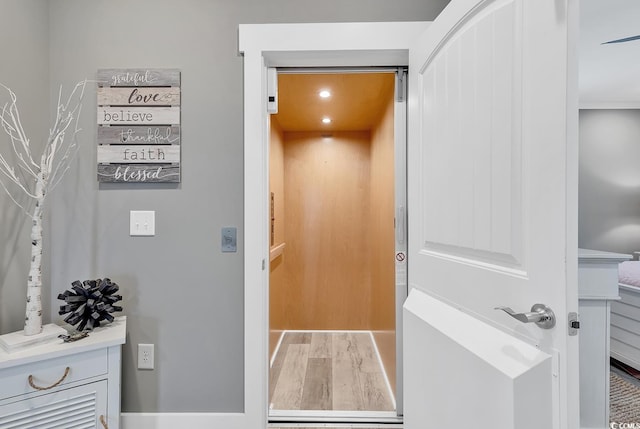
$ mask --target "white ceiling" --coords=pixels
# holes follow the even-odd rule
[[[607,41],[640,35],[640,0],[580,0],[580,61],[579,72],[580,106],[584,108],[640,108],[640,40],[614,44],[601,44]]]

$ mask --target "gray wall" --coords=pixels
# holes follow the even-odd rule
[[[619,110],[581,110],[579,118],[580,146],[579,183],[579,247],[615,252],[630,253],[640,250],[640,110]]]
[[[50,225],[51,309],[56,310],[59,304],[54,297],[74,280],[108,276],[122,286],[128,325],[128,342],[124,349],[123,388],[123,410],[131,412],[230,412],[243,410],[243,245],[233,254],[220,253],[220,227],[238,226],[238,242],[242,243],[243,199],[242,58],[237,51],[237,27],[240,23],[419,20],[433,20],[448,0],[269,0],[52,0],[41,2],[44,13],[49,6],[49,93],[54,94],[59,83],[68,88],[84,77],[93,78],[98,68],[179,68],[182,72],[182,182],[178,185],[98,185],[96,180],[95,117],[95,93],[92,89],[86,98],[81,148],[76,164],[51,200]],[[156,210],[156,237],[128,237],[129,210]],[[152,372],[135,370],[136,343],[156,344],[156,369]],[[12,305],[24,306],[20,297],[2,303],[2,313]],[[0,39],[9,37],[5,28],[0,27]],[[15,74],[22,72],[21,64],[13,64]],[[1,250],[13,258],[11,248]],[[3,289],[17,286],[4,284]]]
[[[30,139],[35,153],[40,153],[47,132],[49,109],[48,4],[46,0],[0,0],[0,82],[10,88],[17,94],[23,125]],[[31,250],[29,235],[30,231],[30,220],[11,200],[0,187],[0,333],[12,332],[23,329],[25,309],[26,286]],[[5,138],[4,132],[0,131],[0,150],[5,156],[11,152],[7,151],[9,140]],[[0,87],[0,106],[4,106],[9,99],[7,91]],[[23,198],[19,200],[21,204],[28,204],[28,200]],[[45,317],[48,317],[48,306],[45,306]],[[12,190],[17,191],[16,186],[9,186]],[[48,280],[45,275],[44,282]]]

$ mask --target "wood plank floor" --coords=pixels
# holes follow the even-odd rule
[[[359,331],[331,332],[285,332],[270,369],[270,410],[327,410],[362,411],[395,411],[395,405],[370,333]]]

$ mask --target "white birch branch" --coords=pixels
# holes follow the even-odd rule
[[[20,180],[15,173],[15,169],[9,166],[4,159],[5,158],[0,157],[0,172],[7,176],[10,180],[16,184],[28,197],[35,199],[36,197]],[[0,178],[0,182],[3,182],[1,176]]]
[[[24,206],[19,203],[13,196],[2,181],[0,181],[0,187],[1,185],[9,197],[27,216],[31,217],[31,215]]]
[[[33,159],[30,149],[29,143],[30,143],[22,126],[19,113],[17,106],[17,97],[13,91],[0,83],[0,85],[8,91],[11,99],[8,112],[11,119],[11,124],[6,119],[6,111],[8,103],[4,105],[1,119],[6,132],[11,136],[14,152],[17,154],[21,152],[15,146],[17,140],[22,146],[22,150],[31,163],[32,171],[24,158],[20,159],[25,162],[25,166],[32,172],[35,178],[38,166]]]
[[[46,197],[69,169],[71,161],[78,148],[76,137],[80,130],[78,126],[82,100],[87,81],[83,80],[77,84],[64,103],[62,99],[62,87],[60,89],[56,106],[56,116],[38,163],[34,159],[28,138],[22,126],[15,93],[4,85],[0,84],[9,94],[10,102],[5,103],[0,114],[0,125],[9,138],[13,156],[17,159],[18,171],[26,173],[29,180],[21,180],[13,166],[8,161],[7,154],[3,152],[0,144],[0,184],[13,202],[27,213],[26,207],[19,202],[7,185],[8,181],[12,182],[29,198],[34,202],[33,212],[29,215],[32,220],[31,238],[32,252],[27,284],[27,298],[24,335],[32,335],[40,333],[42,329],[42,304],[41,300],[42,278],[42,264],[43,234],[42,229],[43,211]]]

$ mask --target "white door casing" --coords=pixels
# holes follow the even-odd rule
[[[406,154],[407,136],[406,132],[407,122],[406,94],[407,72],[406,67],[359,67],[355,68],[331,67],[316,67],[308,68],[288,68],[279,72],[285,74],[328,73],[342,74],[359,73],[394,73],[393,116],[393,166],[391,172],[393,176],[394,216],[394,254],[388,254],[389,259],[393,258],[395,279],[395,283],[387,286],[393,288],[395,320],[395,328],[393,332],[395,339],[395,364],[393,368],[386,367],[387,372],[392,369],[395,373],[395,385],[390,386],[394,392],[395,410],[389,411],[370,410],[366,411],[354,410],[316,410],[312,409],[292,410],[269,409],[269,421],[274,422],[282,421],[311,422],[318,420],[325,422],[338,421],[375,421],[393,423],[401,422],[402,410],[402,318],[403,305],[408,295],[406,254],[407,250],[407,214],[406,179],[407,165]],[[277,86],[277,80],[273,81],[269,74],[278,72],[276,68],[268,67],[267,76],[269,87]],[[272,114],[277,113],[277,102],[273,104],[276,108]],[[382,331],[382,335],[387,335],[389,331]],[[274,90],[270,89],[269,94],[273,94]],[[271,364],[274,356],[270,356]],[[278,99],[283,94],[277,94]]]
[[[268,413],[268,282],[269,278],[268,261],[269,228],[268,221],[268,159],[269,122],[266,107],[266,67],[331,67],[408,66],[408,50],[410,45],[430,24],[425,22],[391,22],[387,23],[282,24],[248,24],[239,26],[239,49],[244,55],[244,293],[245,300],[244,313],[245,330],[244,347],[245,370],[244,375],[244,411],[238,419],[238,424],[245,428],[266,428]]]
[[[502,428],[578,428],[578,337],[568,337],[568,311],[577,311],[577,147],[577,95],[573,45],[576,35],[577,1],[479,0],[453,0],[410,51],[408,179],[409,232],[409,294],[404,315],[405,428],[463,426]],[[509,306],[517,312],[528,312],[536,302],[551,306],[558,320],[555,328],[544,330],[532,323],[522,324],[494,307]]]

